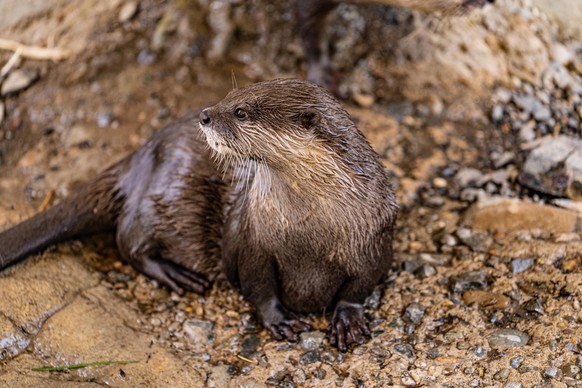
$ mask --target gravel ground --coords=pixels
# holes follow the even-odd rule
[[[506,387],[581,386],[582,202],[582,145],[582,45],[575,39],[559,41],[559,26],[528,3],[507,0],[479,14],[447,21],[377,6],[341,6],[330,28],[336,63],[349,97],[345,104],[392,172],[402,210],[396,233],[394,269],[365,303],[372,339],[344,354],[330,346],[327,335],[328,316],[322,313],[306,317],[315,327],[296,343],[276,342],[262,329],[249,305],[228,284],[216,284],[207,295],[175,296],[122,262],[110,235],[63,244],[0,275],[0,381],[3,386],[104,386],[353,386],[501,386]],[[0,89],[0,227],[10,226],[69,193],[75,186],[144,142],[152,132],[192,108],[220,99],[230,88],[233,71],[240,85],[274,76],[303,75],[304,57],[293,27],[292,7],[285,0],[266,7],[264,2],[169,2],[150,0],[134,2],[84,0],[5,31],[5,37],[33,44],[47,43],[37,36],[56,36],[56,45],[72,50],[72,57],[60,63],[20,59],[10,70]],[[108,360],[137,360],[138,364],[113,365],[60,372],[31,372],[32,367]],[[89,10],[95,17],[80,27],[78,20]],[[12,54],[0,51],[0,64],[8,62]]]

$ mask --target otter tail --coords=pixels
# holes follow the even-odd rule
[[[77,192],[49,209],[30,218],[0,233],[0,270],[21,260],[32,254],[40,252],[49,246],[73,238],[103,232],[113,229],[122,204],[122,197],[117,187],[120,163],[100,174],[92,181],[86,184]]]

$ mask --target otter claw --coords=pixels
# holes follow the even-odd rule
[[[269,330],[273,337],[277,340],[281,340],[286,339],[296,343],[298,338],[298,334],[302,332],[309,331],[312,327],[307,323],[302,321],[294,314],[286,309],[277,299],[273,299],[260,310],[260,314],[262,318],[264,327]]]

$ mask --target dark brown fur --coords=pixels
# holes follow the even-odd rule
[[[100,231],[116,230],[117,242],[123,257],[135,267],[180,293],[183,287],[201,292],[208,287],[220,269],[258,311],[265,325],[277,339],[296,339],[298,333],[309,329],[309,325],[298,319],[295,313],[334,311],[331,326],[331,342],[344,351],[350,343],[362,343],[368,331],[363,315],[362,303],[389,268],[392,258],[392,236],[397,209],[389,181],[378,156],[338,102],[320,87],[308,82],[296,80],[273,80],[232,91],[222,102],[200,113],[194,112],[160,131],[134,154],[107,170],[75,194],[51,209],[0,234],[0,269],[59,241]],[[214,164],[196,126],[199,115],[202,130],[217,159]],[[223,184],[216,164],[234,180],[231,186]]]

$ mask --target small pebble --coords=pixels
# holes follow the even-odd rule
[[[242,355],[248,357],[256,352],[260,343],[260,338],[256,335],[252,334],[243,340],[241,352]]]
[[[412,377],[408,376],[403,376],[401,379],[402,384],[405,386],[409,387],[413,387],[417,386],[417,384],[415,380]]]
[[[122,7],[119,13],[118,18],[119,22],[124,22],[128,21],[133,18],[136,14],[138,9],[139,4],[137,2],[133,1],[127,1]]]
[[[544,377],[548,378],[553,379],[557,377],[559,372],[558,368],[554,367],[549,367],[544,370]]]
[[[520,273],[525,271],[531,267],[532,267],[534,263],[534,259],[530,258],[526,258],[528,259],[513,259],[511,262],[511,269],[513,273]]]
[[[394,350],[398,353],[402,354],[409,358],[414,358],[414,353],[413,349],[411,345],[406,343],[401,343],[394,346]]]
[[[510,366],[515,369],[519,368],[524,360],[524,357],[520,356],[517,356],[510,359]]]
[[[304,353],[300,356],[299,360],[302,365],[308,365],[317,362],[321,361],[321,357],[318,352],[314,351],[309,351]]]
[[[109,126],[111,123],[113,119],[113,114],[110,112],[102,112],[104,113],[99,113],[97,117],[97,124],[100,128],[104,128]]]
[[[474,168],[463,168],[457,172],[454,179],[456,184],[459,188],[472,187],[480,187],[483,183],[483,174],[478,170]]]
[[[10,72],[8,76],[1,85],[0,94],[2,96],[13,94],[23,90],[27,88],[39,78],[39,74],[38,70],[34,69],[18,69]]]
[[[562,372],[565,376],[570,377],[576,377],[580,372],[580,367],[577,366],[573,364],[567,364],[562,367]]]
[[[452,292],[457,293],[462,293],[469,290],[482,290],[488,288],[488,278],[484,271],[479,270],[477,271],[468,272],[455,276],[451,277],[449,280],[449,286]]]
[[[305,350],[315,350],[321,346],[325,337],[325,333],[318,331],[311,331],[307,332],[300,333],[299,339],[299,343],[301,347]]]
[[[484,348],[481,346],[477,346],[474,351],[475,355],[478,357],[484,357],[486,353]]]
[[[406,321],[413,324],[417,324],[421,322],[426,310],[421,304],[417,303],[412,303],[407,306],[405,310],[402,318]]]
[[[414,271],[414,274],[420,278],[420,279],[424,279],[433,276],[437,273],[436,269],[432,265],[426,264],[425,264],[420,267]]]
[[[502,349],[515,347],[520,346],[524,346],[528,343],[529,339],[529,335],[521,331],[513,329],[499,329],[494,331],[486,336],[490,346],[495,349]]]
[[[447,187],[448,185],[447,181],[443,178],[439,177],[437,177],[432,180],[432,186],[436,189],[442,189]]]
[[[510,371],[508,368],[504,368],[494,374],[494,379],[500,381],[506,380],[509,377]]]
[[[314,376],[318,379],[321,380],[325,379],[326,375],[327,375],[326,371],[322,368],[316,368],[314,372]]]

